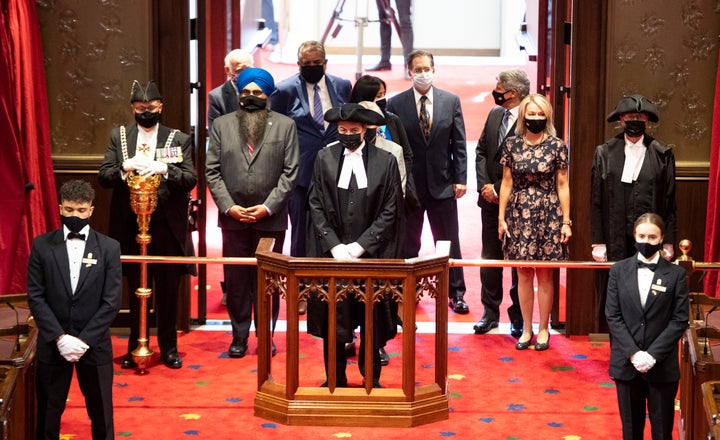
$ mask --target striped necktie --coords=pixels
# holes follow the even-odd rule
[[[509,119],[510,115],[510,111],[506,109],[505,109],[501,124],[499,129],[498,138],[498,145],[502,145],[506,135],[508,128]]]
[[[322,133],[325,129],[324,124],[324,116],[321,99],[320,100],[319,85],[315,84],[313,88],[314,92],[313,105],[314,120]]]

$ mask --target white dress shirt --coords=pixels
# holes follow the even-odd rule
[[[72,291],[74,294],[77,287],[86,241],[78,238],[70,239],[65,238],[68,255],[70,274],[70,278]],[[80,232],[81,234],[85,234],[86,238],[88,237],[90,228],[87,224]],[[70,231],[66,226],[63,226],[63,236],[66,237]]]
[[[641,305],[644,307],[645,306],[654,276],[654,272],[648,268],[642,267],[644,268],[638,268],[637,272],[638,282],[638,288],[640,296]],[[642,255],[638,254],[638,260],[643,261],[647,263],[658,263],[660,256],[658,252],[652,260],[646,260]]]
[[[364,141],[354,152],[347,149],[344,150],[344,160],[337,186],[337,188],[348,189],[352,174],[356,175],[355,176],[358,189],[362,189],[367,188],[367,176],[365,170],[362,154],[362,151],[365,145]]]
[[[637,178],[642,166],[647,148],[645,146],[643,142],[644,136],[635,143],[629,142],[626,137],[625,146],[625,159],[624,166],[621,178],[621,182],[626,183],[631,183],[638,179]]]

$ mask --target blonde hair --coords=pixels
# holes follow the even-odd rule
[[[527,108],[530,103],[536,104],[544,114],[547,120],[546,128],[545,128],[544,133],[550,136],[556,136],[556,130],[553,124],[553,111],[549,102],[545,96],[541,94],[530,94],[523,99],[519,105],[519,109],[515,132],[519,136],[524,137],[528,130],[524,123],[525,119],[525,115]]]

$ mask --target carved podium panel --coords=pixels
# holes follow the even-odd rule
[[[449,397],[447,383],[448,259],[449,243],[440,241],[435,255],[408,260],[369,259],[341,261],[325,258],[294,258],[271,252],[273,240],[262,238],[256,253],[258,266],[258,388],[255,399],[254,415],[288,425],[409,427],[447,419],[449,412]],[[340,388],[335,385],[336,304],[350,293],[364,303],[367,340],[365,346],[366,371],[372,371],[373,308],[382,296],[398,303],[402,312],[402,379],[400,388],[373,388],[372,381],[367,380],[362,388]],[[321,295],[328,304],[329,387],[300,386],[299,349],[299,323],[298,304],[314,289],[322,289]],[[431,383],[416,385],[415,306],[421,295],[435,299],[435,317],[434,378]],[[285,384],[277,382],[271,373],[270,297],[277,292],[286,300],[287,314]],[[341,287],[343,283],[356,286],[350,292]]]

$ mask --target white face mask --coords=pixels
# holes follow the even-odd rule
[[[432,84],[433,78],[433,72],[431,71],[420,73],[413,73],[413,82],[416,88],[423,90],[429,89]]]

